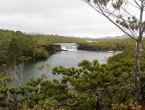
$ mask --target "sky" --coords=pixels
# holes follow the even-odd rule
[[[84,37],[97,38],[101,37],[112,36],[111,37],[119,35],[119,36],[123,35],[123,32],[116,27],[116,26],[111,23],[104,17],[98,13],[92,8],[87,4],[81,0],[0,0],[0,29],[6,29],[16,31],[21,31],[27,33],[28,33],[49,34],[67,36],[80,37]]]

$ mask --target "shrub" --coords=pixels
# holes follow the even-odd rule
[[[42,49],[37,49],[35,53],[35,56],[33,56],[37,59],[47,59],[49,56],[49,54],[46,50]]]

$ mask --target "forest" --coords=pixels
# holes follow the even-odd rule
[[[145,41],[142,42],[142,50],[143,48],[141,59],[141,69],[142,73],[141,78],[141,84],[140,105],[134,101],[134,95],[135,55],[135,41],[130,38],[122,39],[109,39],[101,40],[91,39],[95,42],[86,42],[86,40],[82,38],[71,37],[67,36],[51,35],[31,34],[27,34],[20,31],[16,31],[6,30],[1,29],[0,32],[0,87],[0,110],[139,110],[143,109],[145,102],[145,63]],[[17,71],[18,73],[23,74],[22,69],[24,63],[30,60],[45,59],[49,58],[51,54],[41,45],[51,45],[54,43],[61,43],[64,42],[74,42],[78,44],[78,49],[82,50],[93,51],[121,51],[121,52],[111,57],[107,60],[107,64],[101,64],[95,59],[91,62],[88,60],[84,60],[78,63],[78,67],[73,67],[67,68],[62,66],[54,67],[52,71],[54,75],[62,75],[63,77],[59,80],[54,79],[53,81],[48,80],[46,76],[42,75],[40,78],[34,79],[30,79],[30,81],[25,84],[21,84],[19,80],[16,75]],[[38,67],[39,70],[43,70],[49,68],[49,64]],[[9,86],[12,82],[16,82],[14,87]],[[20,68],[18,72],[18,70],[19,66]]]

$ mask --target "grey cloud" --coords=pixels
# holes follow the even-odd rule
[[[70,0],[72,1],[64,0],[0,0],[1,4],[0,5],[0,28],[7,29],[24,31],[25,32],[35,32],[47,34],[53,34],[64,35],[80,37],[92,37],[112,35],[120,35],[122,32],[118,29],[116,27],[103,17],[98,14],[98,13],[85,3],[80,0]]]

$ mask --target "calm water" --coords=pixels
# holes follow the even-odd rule
[[[65,51],[57,52],[57,53],[52,55],[46,60],[38,60],[26,62],[25,65],[23,76],[23,80],[22,78],[23,83],[27,82],[30,78],[36,78],[40,76],[43,72],[39,70],[37,70],[37,67],[41,65],[46,63],[51,65],[49,69],[45,71],[45,75],[49,78],[47,79],[51,80],[55,78],[58,79],[62,76],[58,76],[52,75],[52,73],[51,69],[56,66],[63,65],[64,67],[68,67],[77,66],[78,62],[82,61],[82,60],[86,59],[91,61],[95,59],[98,59],[100,63],[105,63],[105,61],[108,57],[113,56],[113,52],[99,52],[85,51],[81,51],[77,50],[79,51]]]

